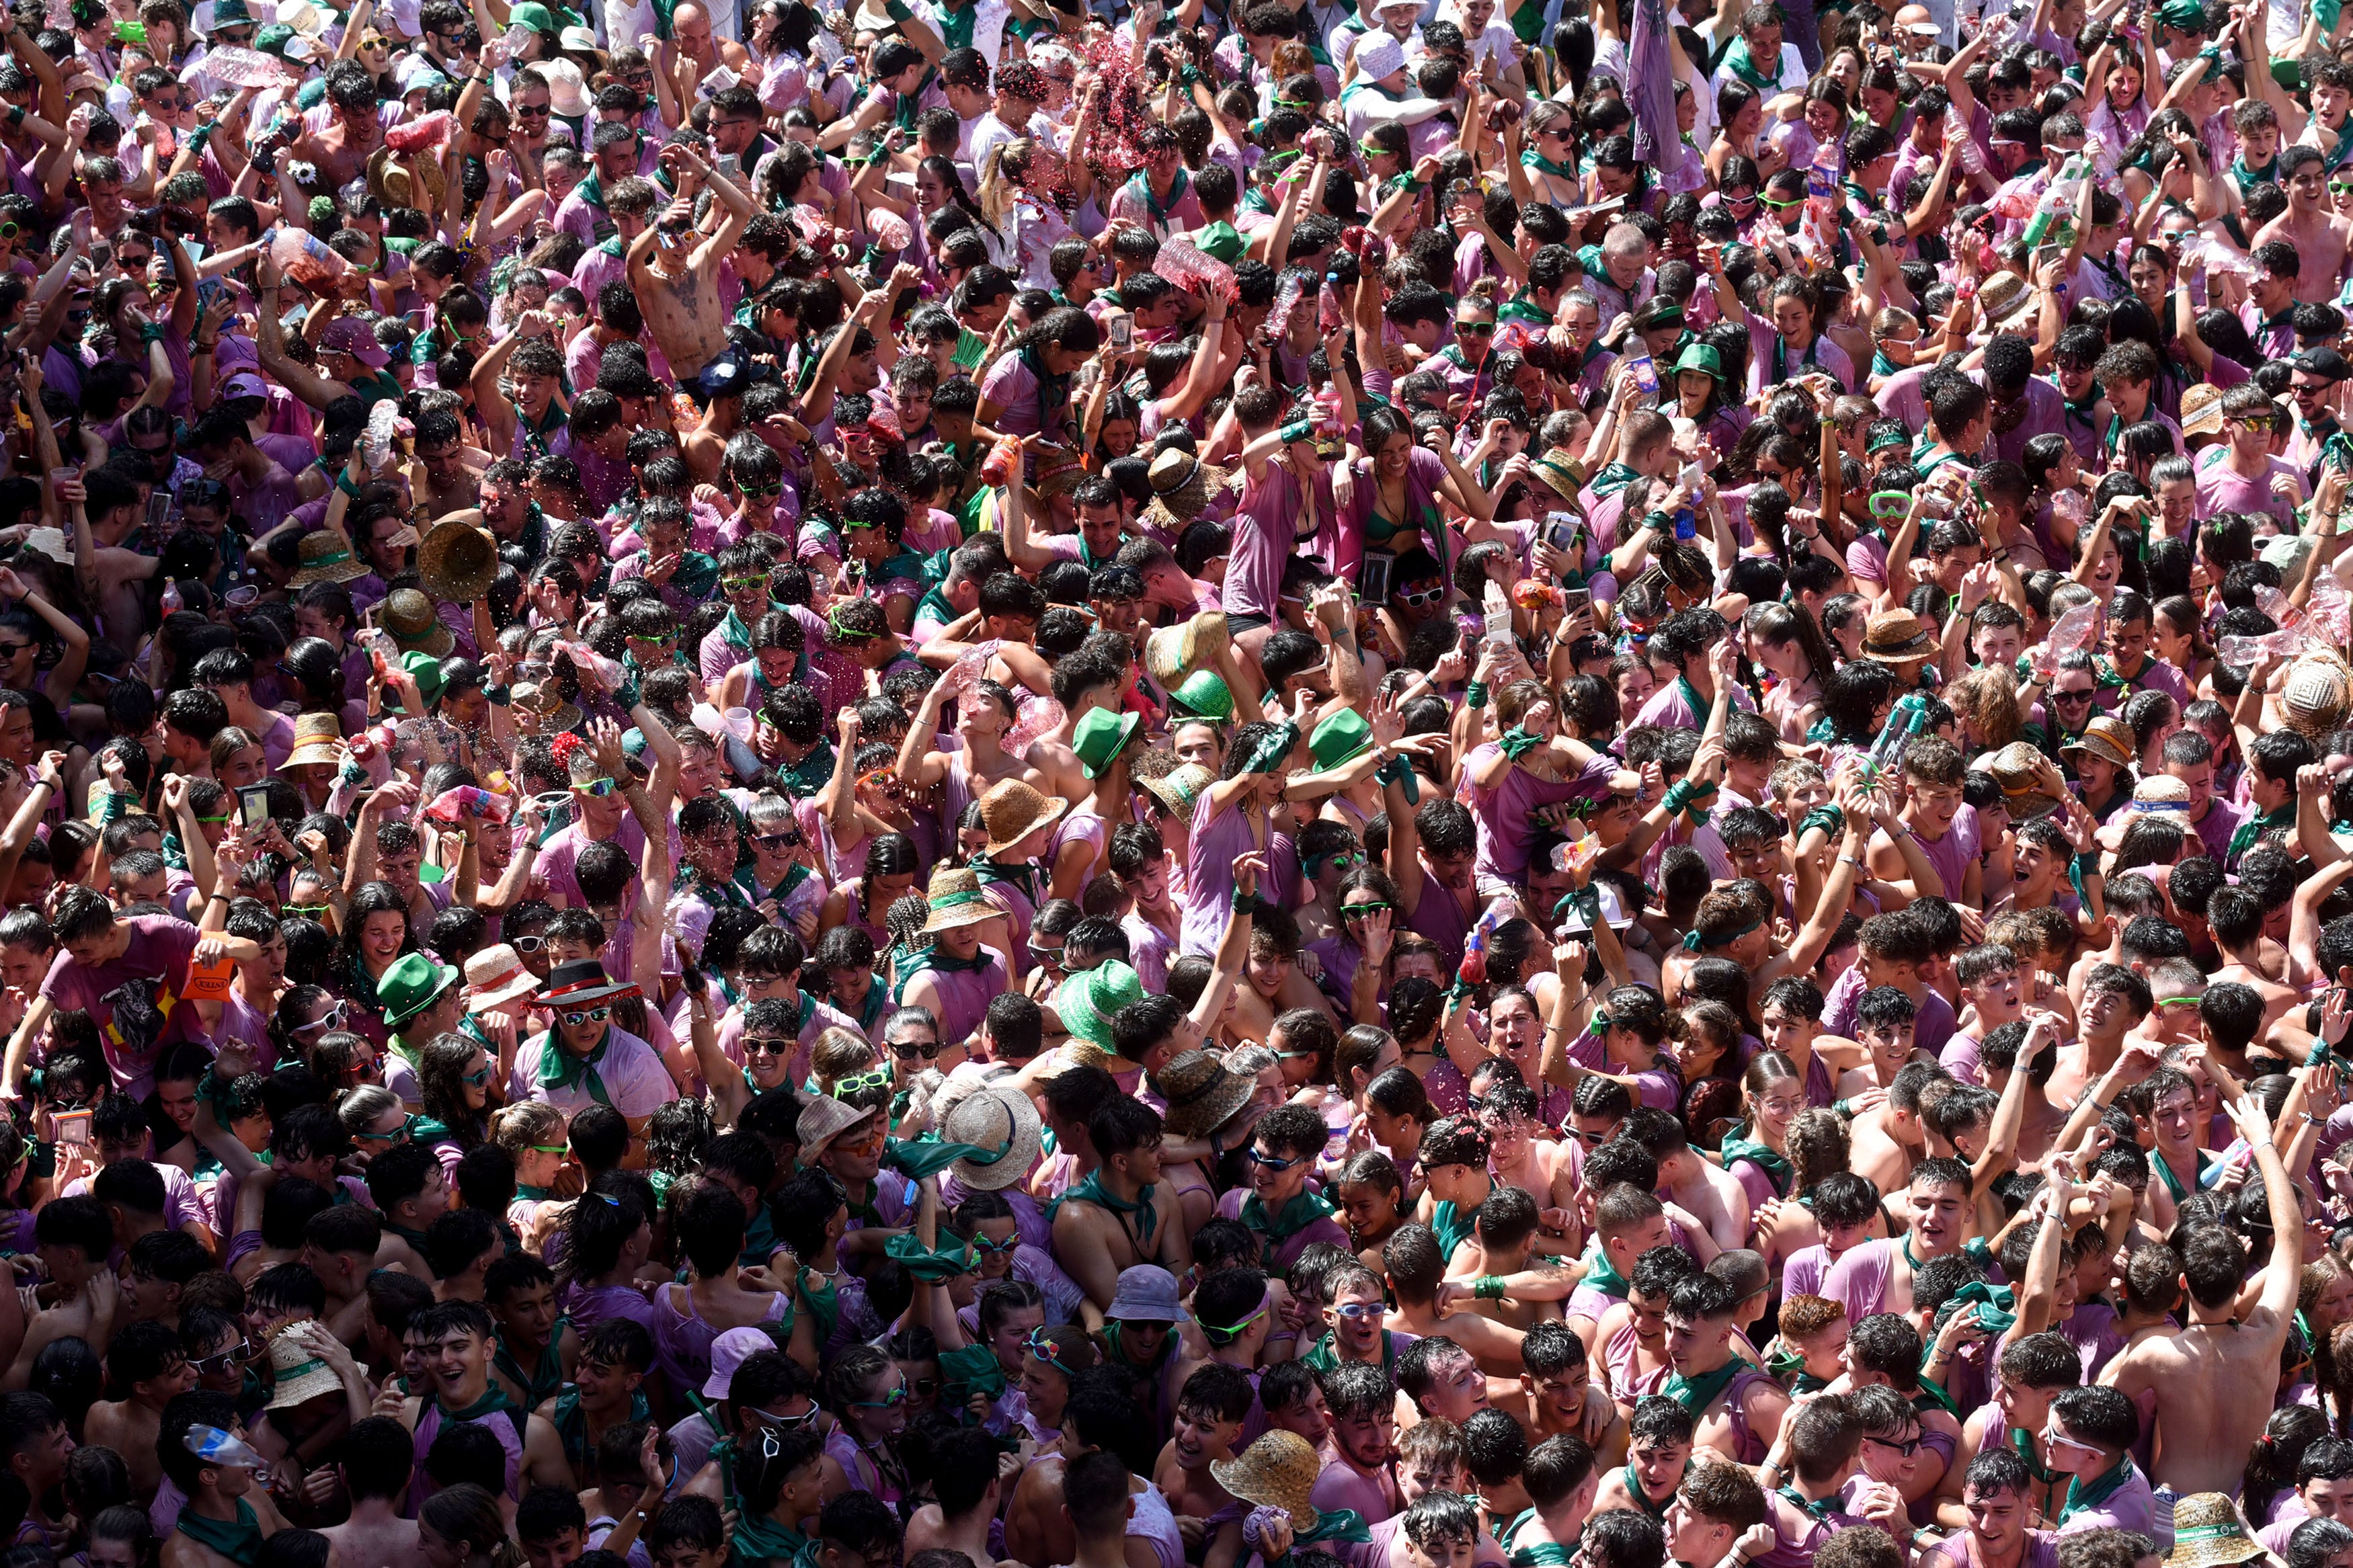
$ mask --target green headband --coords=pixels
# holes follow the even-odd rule
[[[1704,945],[1725,945],[1762,928],[1764,921],[1760,919],[1748,922],[1719,937],[1705,940]],[[1701,931],[1694,929],[1685,934],[1683,941],[1684,951],[1694,953],[1702,951],[1704,941]]]

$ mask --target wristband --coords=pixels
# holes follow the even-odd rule
[[[1855,1113],[1852,1099],[1841,1099],[1834,1101],[1831,1108],[1834,1113],[1841,1117],[1851,1119]]]
[[[193,129],[187,140],[188,146],[200,152],[217,127],[215,121],[203,121]]]
[[[1262,901],[1254,894],[1242,892],[1238,887],[1232,892],[1230,900],[1230,910],[1236,914],[1247,914],[1255,913]]]
[[[160,342],[164,336],[164,329],[161,324],[151,322],[142,325],[140,330],[140,338],[142,345],[153,345]]]
[[[1502,1277],[1492,1275],[1482,1275],[1473,1283],[1473,1297],[1482,1300],[1495,1300],[1504,1296],[1505,1282]]]
[[[20,127],[26,116],[26,110],[19,106],[10,105],[7,113],[8,122],[11,128]]]
[[[2087,877],[2098,874],[2098,855],[2096,851],[2078,853],[2073,858],[2073,869],[2077,876]]]
[[[1473,710],[1483,710],[1489,700],[1489,689],[1486,684],[1473,679],[1468,685],[1466,694],[1467,706]]]
[[[485,684],[480,689],[485,699],[491,705],[500,707],[509,706],[511,702],[511,688],[501,684]]]

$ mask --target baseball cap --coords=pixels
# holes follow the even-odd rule
[[[354,317],[343,317],[332,323],[322,339],[321,347],[329,352],[346,353],[371,367],[381,368],[389,363],[389,354],[376,341],[371,329],[366,323]]]

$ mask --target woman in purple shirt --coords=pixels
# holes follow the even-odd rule
[[[1077,371],[1102,345],[1098,325],[1080,309],[1063,307],[1051,311],[996,362],[982,383],[977,423],[1008,435],[1048,435],[1060,445],[1076,444],[1071,425],[1076,412],[1071,383]]]

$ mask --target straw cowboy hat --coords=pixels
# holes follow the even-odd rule
[[[1879,663],[1899,665],[1922,661],[1933,656],[1937,648],[1937,638],[1910,610],[1895,609],[1874,614],[1869,617],[1861,657]]]
[[[967,1144],[987,1150],[1005,1146],[1004,1152],[992,1160],[959,1159],[950,1167],[959,1183],[969,1189],[996,1192],[1021,1182],[1035,1163],[1043,1147],[1040,1114],[1028,1095],[1010,1086],[983,1085],[955,1101],[942,1117],[942,1136],[947,1142]]]
[[[842,1134],[875,1120],[881,1113],[881,1107],[860,1108],[828,1096],[803,1101],[799,1110],[797,1128],[800,1142],[800,1161],[804,1166],[814,1165],[826,1148]]]
[[[2083,734],[2061,745],[2061,752],[2080,752],[2101,758],[2118,767],[2133,767],[2137,744],[2132,730],[2120,720],[2110,715],[2102,714],[2093,717]]]
[[[1154,498],[1140,515],[1146,525],[1156,525],[1174,536],[1201,514],[1210,496],[1229,481],[1230,472],[1202,461],[1196,454],[1174,447],[1155,455],[1147,473]]]
[[[392,592],[384,602],[380,622],[405,651],[425,652],[437,658],[446,657],[454,650],[455,641],[452,632],[438,617],[432,599],[417,589],[400,588]]]
[[[576,730],[586,721],[584,711],[575,704],[563,699],[551,684],[521,681],[512,688],[510,701],[517,715],[531,721],[533,732],[540,735],[565,734]]]
[[[309,1328],[304,1324],[290,1324],[270,1340],[270,1358],[274,1379],[273,1393],[267,1408],[274,1410],[293,1408],[322,1395],[342,1391],[341,1378],[322,1361],[309,1341]]]
[[[990,838],[984,852],[992,857],[1009,851],[1032,834],[1060,820],[1071,804],[1063,797],[1047,796],[1019,779],[1006,779],[990,787],[978,801],[983,821]]]
[[[943,867],[934,871],[925,894],[932,910],[922,932],[931,936],[952,929],[978,924],[998,918],[1004,912],[983,898],[978,875],[966,868]]]
[[[2263,1558],[2265,1551],[2248,1532],[2231,1498],[2221,1493],[2198,1493],[2179,1498],[2174,1510],[2174,1545],[2165,1560],[2165,1568],[2214,1568]]]
[[[295,741],[284,764],[290,767],[315,764],[340,764],[346,755],[339,720],[333,713],[313,713],[297,714],[295,723]]]
[[[486,530],[452,517],[433,524],[418,547],[418,573],[426,591],[435,599],[453,603],[470,603],[482,596],[495,577],[501,563],[494,539]]]
[[[2037,819],[2061,808],[2063,803],[2059,794],[2050,788],[2046,756],[2027,742],[2014,742],[1998,751],[1985,765],[2002,791],[2005,805],[2014,823]]]
[[[1200,612],[1176,626],[1154,630],[1146,636],[1144,664],[1148,674],[1165,689],[1174,690],[1190,676],[1215,664],[1219,656],[1230,646],[1230,635],[1224,613],[1218,611]]]
[[[365,187],[388,207],[438,209],[447,192],[447,177],[438,161],[428,153],[420,153],[406,162],[396,161],[399,155],[389,146],[380,146],[368,159],[365,168]],[[419,200],[417,186],[420,174],[425,187],[425,200]]]
[[[300,541],[298,567],[290,579],[290,586],[300,589],[316,583],[348,583],[368,574],[369,567],[358,560],[343,539],[328,531],[307,534]]]
[[[1153,1079],[1153,1087],[1167,1103],[1163,1122],[1170,1133],[1181,1139],[1192,1140],[1222,1126],[1248,1103],[1255,1089],[1255,1079],[1231,1072],[1219,1058],[1204,1050],[1192,1050],[1175,1058]]]
[[[1323,1466],[1314,1447],[1298,1435],[1284,1429],[1264,1432],[1237,1458],[1211,1462],[1212,1477],[1233,1496],[1250,1503],[1281,1509],[1289,1516],[1295,1532],[1303,1533],[1315,1528],[1322,1517],[1312,1502],[1312,1494]]]
[[[2344,722],[2348,708],[2353,708],[2353,682],[2348,682],[2346,666],[2332,656],[2306,655],[2288,669],[2277,703],[2284,722],[2316,743]]]
[[[467,993],[466,1010],[474,1014],[501,1008],[532,996],[539,984],[511,943],[500,943],[480,951],[469,957],[464,966]]]

